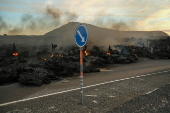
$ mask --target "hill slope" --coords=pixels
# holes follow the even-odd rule
[[[104,46],[108,45],[121,44],[121,39],[124,38],[128,37],[128,38],[132,37],[139,38],[149,38],[149,39],[165,37],[168,36],[167,34],[162,31],[122,31],[112,30],[104,28],[96,27],[96,26],[84,23],[83,23],[87,28],[88,29],[89,39],[87,44],[90,45],[99,45]],[[71,22],[67,24],[51,31],[45,34],[44,36],[47,37],[53,37],[53,40],[58,42],[63,45],[68,44],[66,45],[71,44],[75,45],[74,35],[75,31],[75,30],[80,23],[76,22]]]

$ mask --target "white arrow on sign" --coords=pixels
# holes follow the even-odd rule
[[[85,42],[85,39],[84,38],[79,31],[78,29],[77,31],[81,39],[81,42]]]

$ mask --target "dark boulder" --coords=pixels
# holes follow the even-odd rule
[[[45,75],[40,75],[37,73],[22,73],[24,74],[20,74],[19,78],[18,82],[19,80],[19,83],[27,85],[42,86],[40,85],[51,83],[51,79]]]
[[[93,66],[84,66],[83,68],[83,72],[86,73],[96,72],[100,72],[100,69],[92,67]]]
[[[18,76],[16,72],[15,71],[5,70],[1,70],[0,73],[0,85],[4,84],[5,83],[12,82],[16,82],[18,80]]]

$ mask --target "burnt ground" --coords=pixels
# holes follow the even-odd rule
[[[124,79],[117,81],[105,84],[87,88],[84,89],[84,100],[83,105],[79,105],[80,99],[80,95],[79,90],[77,90],[60,94],[44,97],[17,103],[7,105],[3,106],[0,106],[1,113],[81,113],[136,113],[169,113],[170,111],[170,71],[154,72],[149,74],[145,74],[148,76],[140,76],[132,77],[128,79]]]

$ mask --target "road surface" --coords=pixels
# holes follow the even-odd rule
[[[106,112],[111,111],[115,108],[120,106],[126,102],[141,95],[148,94],[153,92],[161,87],[170,83],[170,60],[162,60],[158,59],[156,60],[144,59],[140,59],[138,62],[130,64],[113,64],[109,65],[105,68],[100,69],[103,72],[95,73],[89,73],[84,75],[84,104],[79,106],[80,98],[80,94],[78,89],[80,84],[79,77],[75,76],[66,80],[58,82],[54,82],[48,85],[44,85],[40,87],[23,86],[18,84],[17,83],[3,86],[0,86],[0,110],[2,113],[9,112],[26,112],[30,113],[35,112],[35,113],[40,112],[38,113],[45,112],[43,113],[52,112],[68,112],[79,113],[80,111],[85,113],[90,112]],[[103,107],[103,109],[99,109],[99,107]]]

